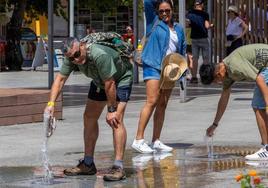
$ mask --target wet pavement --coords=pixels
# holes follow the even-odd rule
[[[246,172],[251,169],[257,168],[261,178],[265,179],[268,175],[268,162],[263,162],[255,163],[256,166],[248,165],[241,154],[252,153],[258,148],[254,147],[230,146],[214,146],[214,158],[207,158],[207,146],[181,143],[169,143],[176,149],[171,153],[140,154],[135,153],[130,150],[126,150],[125,161],[125,168],[127,175],[127,179],[117,182],[106,182],[102,180],[102,176],[109,167],[112,162],[112,151],[98,152],[94,155],[98,157],[96,164],[98,171],[97,175],[91,176],[78,176],[68,177],[63,175],[62,171],[67,166],[51,166],[54,177],[48,185],[42,179],[42,167],[0,167],[0,187],[29,187],[74,188],[107,188],[105,187],[122,188],[134,187],[143,188],[149,187],[164,188],[169,188],[176,187],[189,188],[202,187],[206,188],[223,187],[231,188],[240,187],[239,183],[233,178],[241,172]],[[72,153],[67,154],[72,156]]]
[[[82,134],[83,130],[82,117],[88,90],[89,80],[78,74],[71,77],[64,88],[63,99],[63,120],[57,122],[57,128],[54,134],[50,139],[50,143],[48,148],[51,167],[54,175],[53,181],[48,185],[43,182],[43,173],[42,162],[39,155],[42,144],[42,138],[43,132],[42,123],[38,123],[0,127],[0,187],[17,188],[39,187],[52,188],[104,188],[108,187],[117,188],[178,188],[239,188],[240,184],[233,178],[241,172],[245,173],[252,169],[256,169],[266,186],[268,185],[268,162],[248,162],[243,159],[245,155],[252,153],[260,148],[260,140],[253,113],[250,107],[254,83],[236,83],[233,88],[228,108],[221,122],[214,139],[214,159],[208,158],[207,151],[203,136],[206,128],[213,120],[221,89],[219,85],[205,86],[198,84],[187,84],[187,103],[180,103],[179,87],[176,87],[172,94],[167,110],[165,123],[161,137],[162,141],[176,149],[171,153],[156,153],[152,155],[136,154],[130,147],[135,135],[139,113],[145,99],[145,87],[143,82],[133,85],[133,92],[125,116],[125,122],[128,135],[126,154],[124,160],[124,164],[127,174],[127,179],[119,182],[104,182],[101,178],[113,162],[113,155],[111,143],[111,129],[105,124],[104,113],[99,121],[100,127],[100,135],[96,146],[95,161],[98,171],[97,175],[91,176],[67,177],[63,175],[63,168],[74,166],[83,155],[83,141]],[[18,72],[15,77],[6,73],[0,73],[0,87],[12,87],[43,88],[47,86],[46,73],[40,72]],[[152,130],[152,122],[150,121],[145,133],[146,140],[150,141]],[[20,82],[26,77],[28,78],[27,82]]]

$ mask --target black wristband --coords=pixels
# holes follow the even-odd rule
[[[216,127],[219,125],[215,123],[211,124]]]
[[[112,113],[117,111],[117,107],[115,106],[108,106],[107,109],[109,113]]]

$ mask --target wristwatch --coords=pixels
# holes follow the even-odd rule
[[[216,127],[219,125],[216,123],[214,121],[212,125]]]
[[[108,106],[107,109],[109,113],[116,112],[117,111],[117,107],[115,106]]]

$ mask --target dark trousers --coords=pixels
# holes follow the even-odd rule
[[[226,52],[227,57],[230,53],[231,53],[237,48],[243,45],[243,43],[242,38],[240,38],[236,40],[231,43],[231,46],[227,47]]]

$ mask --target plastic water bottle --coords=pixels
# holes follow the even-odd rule
[[[141,40],[139,38],[138,43],[137,49],[142,50],[143,47],[141,43]]]
[[[213,136],[209,137],[206,135],[205,134],[204,139],[207,147],[207,151],[208,157],[209,159],[213,159],[214,157],[214,155],[213,146],[214,148],[213,143]]]
[[[141,62],[141,56],[143,47],[141,43],[141,42],[140,38],[138,41],[138,45],[136,51],[135,49],[134,59],[137,64],[139,65],[143,64]]]
[[[52,135],[56,128],[55,117],[53,117],[48,113],[46,111],[43,115],[44,123],[44,125],[46,137],[50,137]]]

